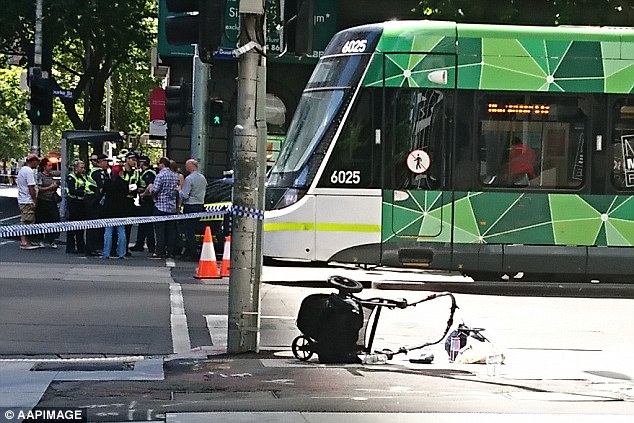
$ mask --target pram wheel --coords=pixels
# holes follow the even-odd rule
[[[334,276],[328,277],[328,283],[339,290],[341,294],[352,293],[358,293],[362,291],[363,287],[361,283],[355,280],[346,277],[340,276]]]
[[[298,360],[303,361],[308,361],[312,357],[314,353],[311,349],[313,342],[312,340],[304,335],[299,335],[293,340],[291,345],[293,354]]]

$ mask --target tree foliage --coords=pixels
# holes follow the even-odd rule
[[[530,25],[594,25],[617,26],[634,26],[634,5],[632,0],[484,0],[475,1],[471,0],[422,0],[417,10],[424,16],[429,19],[476,23],[496,23]]]
[[[117,91],[122,97],[114,96],[114,107],[115,124],[111,128],[126,131],[142,131],[141,119],[147,122],[148,87],[154,83],[150,77],[150,49],[156,37],[157,3],[153,0],[44,0],[43,32],[45,40],[53,46],[53,74],[61,88],[74,90],[73,98],[61,100],[66,114],[74,129],[102,129],[104,125],[104,101],[106,80],[111,76],[116,91],[118,81],[122,82]],[[27,47],[34,39],[35,1],[15,0],[4,0],[4,12],[0,16],[0,48],[5,51],[27,51]]]
[[[28,98],[28,93],[20,88],[20,76],[24,69],[18,66],[10,66],[6,60],[6,56],[0,56],[0,162],[9,159],[18,159],[26,155],[30,149],[30,139],[31,125],[26,115],[24,106]],[[70,127],[70,123],[64,113],[62,104],[54,101],[55,119],[51,125],[41,127],[41,150],[44,155],[54,152],[60,152],[59,143],[61,131]]]

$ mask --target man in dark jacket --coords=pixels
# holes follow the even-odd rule
[[[128,196],[129,190],[128,183],[123,179],[124,171],[120,165],[114,165],[111,171],[111,178],[105,181],[103,190],[105,195],[103,210],[104,217],[109,218],[116,218],[127,217],[128,213],[126,209],[121,206]],[[124,259],[126,254],[127,241],[124,225],[119,225],[113,228],[117,230],[117,240],[116,251],[117,255],[120,259]],[[104,236],[104,241],[103,258],[109,258],[112,245],[113,226],[105,227]]]

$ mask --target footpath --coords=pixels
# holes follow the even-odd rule
[[[262,290],[263,312],[259,353],[226,354],[226,322],[218,321],[211,336],[213,345],[174,355],[157,357],[113,357],[101,360],[31,360],[0,362],[0,404],[10,407],[1,410],[0,421],[19,421],[6,418],[6,412],[21,408],[84,408],[90,422],[246,422],[315,422],[443,422],[560,422],[629,422],[634,414],[634,371],[623,372],[606,363],[600,351],[561,350],[556,343],[541,351],[514,350],[505,364],[494,371],[485,364],[451,364],[441,344],[423,350],[436,356],[432,364],[410,363],[420,352],[397,356],[384,364],[320,364],[315,358],[303,363],[292,356],[289,341],[299,334],[294,321],[298,303],[306,293],[265,283]],[[395,272],[388,275],[381,269],[366,271],[345,268],[293,269],[266,268],[262,279],[274,278],[278,283],[315,284],[334,274],[360,279],[375,287],[400,278],[411,280],[414,276]],[[374,346],[382,346],[390,337],[416,336],[417,322],[407,317],[386,321],[387,329]],[[171,270],[171,277],[175,283],[190,283],[194,264],[184,262]],[[421,287],[443,278],[448,282],[462,283],[459,275],[425,274],[421,272],[418,283]],[[228,289],[228,280],[208,282]],[[387,297],[394,297],[395,291],[384,291]],[[10,396],[14,399],[9,405],[2,401]],[[156,278],[163,272],[156,267]],[[509,346],[518,340],[508,339]]]

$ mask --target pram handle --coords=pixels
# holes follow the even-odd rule
[[[398,299],[396,300],[377,297],[365,299],[363,299],[353,296],[353,298],[361,304],[365,306],[372,306],[387,307],[391,309],[397,308],[404,309],[408,307],[409,305],[406,299]]]

